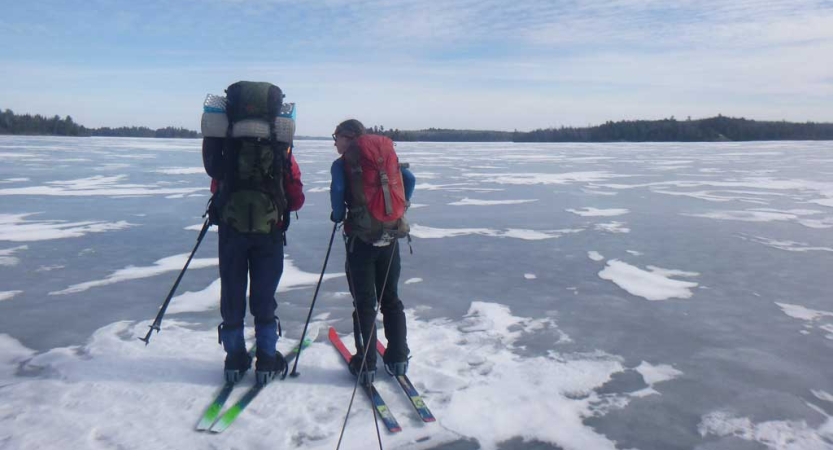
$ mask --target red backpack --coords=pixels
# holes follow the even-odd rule
[[[369,244],[381,239],[384,234],[398,238],[406,237],[410,230],[404,216],[407,204],[399,162],[392,140],[384,136],[376,135],[362,135],[356,139],[343,155],[349,194],[347,195],[348,213],[345,223],[345,229],[349,235],[358,237]]]

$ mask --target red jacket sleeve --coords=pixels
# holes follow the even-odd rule
[[[291,168],[290,172],[284,174],[284,183],[286,194],[289,204],[289,211],[298,211],[303,205],[305,201],[305,196],[303,192],[303,185],[301,179],[301,171],[293,155],[291,155]]]

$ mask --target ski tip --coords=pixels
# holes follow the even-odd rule
[[[305,344],[314,342],[318,337],[320,333],[320,326],[317,324],[313,324],[308,330],[304,338]]]

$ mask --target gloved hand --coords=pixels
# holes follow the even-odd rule
[[[334,218],[334,214],[332,211],[330,215],[330,220],[335,223],[336,223],[342,222],[343,218],[342,220],[337,220]]]
[[[217,200],[218,194],[214,193],[211,197],[208,202],[207,209],[206,213],[209,220],[209,225],[219,225],[221,221],[219,207],[217,204]],[[205,217],[206,215],[202,216]]]

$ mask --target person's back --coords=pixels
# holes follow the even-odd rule
[[[357,353],[350,362],[351,370],[367,383],[372,382],[376,366],[376,337],[375,322],[377,301],[381,312],[388,344],[384,357],[385,367],[391,373],[404,374],[407,370],[410,351],[407,344],[407,327],[403,304],[398,295],[398,283],[401,267],[398,239],[408,234],[408,227],[404,215],[415,185],[415,178],[408,169],[400,165],[391,141],[387,137],[366,135],[364,127],[359,121],[353,119],[340,123],[333,135],[340,157],[332,165],[331,201],[332,209],[331,219],[336,222],[344,220],[347,252],[347,277],[356,308],[353,315],[354,331]],[[362,370],[362,357],[366,350],[365,370]]]
[[[266,383],[287,369],[285,360],[276,347],[279,329],[274,295],[283,271],[283,248],[290,212],[299,210],[305,201],[300,171],[292,153],[292,135],[294,131],[294,104],[282,104],[283,94],[278,87],[267,83],[238,82],[228,87],[226,108],[207,109],[203,117],[203,158],[206,170],[212,178],[214,217],[219,229],[219,251],[221,286],[221,314],[224,322],[218,327],[219,339],[227,353],[224,366],[227,382],[235,382],[251,367],[251,357],[247,351],[243,333],[246,308],[247,286],[251,313],[254,317],[257,354],[256,370],[258,383]],[[205,117],[214,113],[218,117]]]

